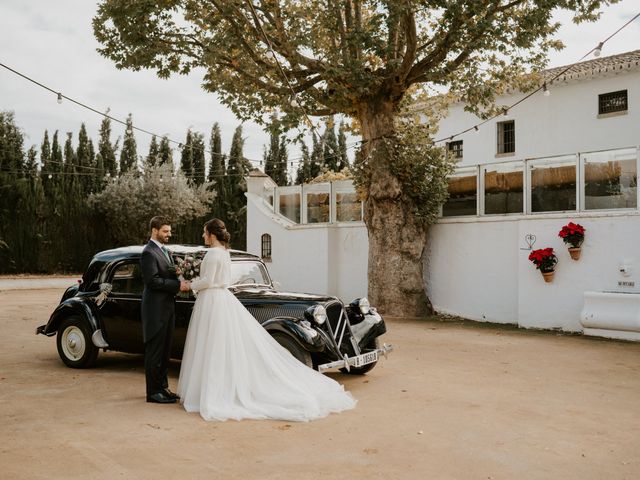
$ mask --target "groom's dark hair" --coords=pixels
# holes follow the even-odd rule
[[[160,229],[165,225],[169,225],[170,227],[171,223],[170,221],[167,217],[161,216],[155,216],[150,220],[149,227],[149,231],[152,231],[154,228],[159,230]]]

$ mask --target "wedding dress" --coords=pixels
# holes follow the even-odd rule
[[[177,390],[186,412],[198,412],[205,420],[276,419],[292,421],[308,421],[326,416],[331,413],[354,408],[357,402],[340,384],[301,363],[273,339],[227,288],[231,278],[231,259],[225,248],[217,247],[209,250],[203,259],[200,278],[194,279],[191,286],[198,293],[188,328]]]

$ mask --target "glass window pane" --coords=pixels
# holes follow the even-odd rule
[[[584,161],[585,183],[584,189],[585,209],[592,209],[637,208],[637,153],[635,148],[589,153],[581,156]]]
[[[296,223],[300,223],[300,196],[298,193],[288,194],[282,194],[282,192],[279,196],[279,210],[280,214],[286,217],[292,221]]]
[[[490,165],[485,167],[484,180],[485,188],[484,201],[485,205],[484,214],[494,214],[523,213],[523,164],[519,162],[517,163]]]
[[[442,208],[442,217],[468,215],[477,215],[477,175],[475,170],[472,172],[460,172],[453,175],[448,179],[449,184],[448,188],[449,196]]]
[[[361,202],[355,192],[349,193],[336,193],[336,218],[338,222],[357,221],[362,221],[362,207]]]
[[[330,221],[330,193],[306,193],[307,205],[307,223],[326,223]]]
[[[528,164],[531,171],[531,212],[571,211],[576,209],[576,164],[574,156],[540,160]]]

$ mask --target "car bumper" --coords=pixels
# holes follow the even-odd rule
[[[361,355],[350,357],[345,356],[343,359],[324,364],[318,365],[318,372],[323,373],[330,370],[343,368],[349,371],[351,367],[360,367],[377,360],[381,355],[386,358],[388,353],[393,350],[393,345],[384,344],[381,348],[376,349]],[[364,357],[372,353],[375,353],[375,360],[367,361]],[[367,363],[360,363],[364,360]]]

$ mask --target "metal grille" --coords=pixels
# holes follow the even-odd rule
[[[306,306],[302,305],[285,305],[287,306],[277,305],[250,305],[246,306],[247,310],[261,323],[278,316],[283,316],[301,318],[304,314]]]
[[[271,235],[269,234],[263,234],[261,238],[262,248],[262,253],[261,258],[270,260],[271,258],[272,245],[271,244]]]
[[[457,141],[452,141],[447,143],[449,154],[452,158],[459,159],[463,158],[463,143],[462,139]]]
[[[332,302],[326,306],[327,315],[330,329],[339,349],[341,347],[344,340],[349,340],[356,354],[360,354],[358,346],[353,337],[350,323],[345,310],[340,302]]]
[[[497,132],[498,137],[497,142],[497,154],[507,153],[511,153],[515,152],[515,121],[511,120],[512,121],[501,122],[497,124],[498,129]]]
[[[616,112],[627,111],[628,109],[628,99],[627,90],[623,90],[619,91],[599,95],[599,114],[604,114]]]

